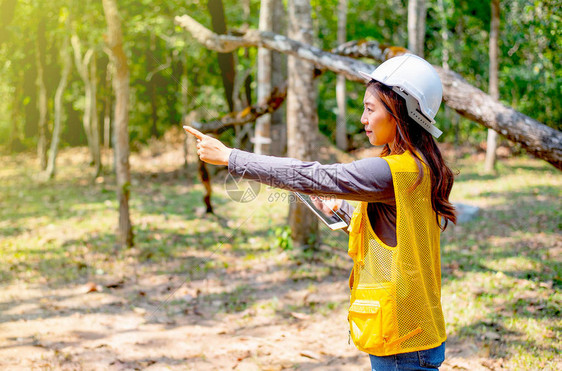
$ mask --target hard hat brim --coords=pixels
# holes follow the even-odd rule
[[[361,71],[358,71],[360,75],[366,79],[366,80],[371,81],[369,80],[374,80],[378,81],[378,80],[374,78],[371,74]]]

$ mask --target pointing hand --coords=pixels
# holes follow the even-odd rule
[[[189,126],[183,126],[184,130],[197,138],[197,154],[202,161],[215,165],[228,165],[229,156],[233,149],[227,147],[220,141],[210,136],[206,135],[195,129]]]

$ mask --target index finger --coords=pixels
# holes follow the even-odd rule
[[[206,135],[202,133],[196,129],[192,127],[185,125],[183,127],[185,131],[193,135],[199,139],[203,139],[205,136]]]

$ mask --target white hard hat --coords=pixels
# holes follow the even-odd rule
[[[435,137],[439,137],[443,132],[434,125],[435,121],[434,118],[440,106],[442,98],[442,84],[437,72],[432,65],[420,57],[412,54],[406,54],[389,59],[384,62],[371,73],[358,72],[364,77],[370,80],[374,79],[389,87],[394,91],[405,99],[406,104],[409,116],[429,132]]]

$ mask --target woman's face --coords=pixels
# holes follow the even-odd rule
[[[387,111],[375,92],[371,89],[367,89],[364,98],[364,111],[361,117],[361,122],[365,127],[366,134],[371,144],[378,146],[388,144],[392,145],[396,132],[396,123],[393,116]]]

